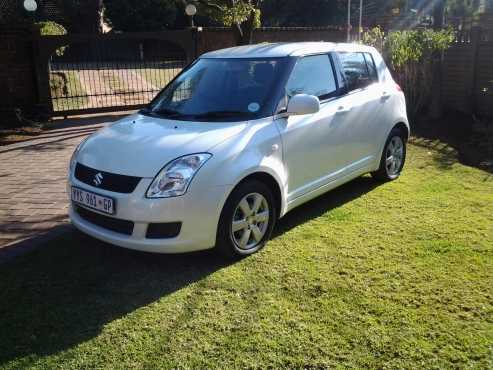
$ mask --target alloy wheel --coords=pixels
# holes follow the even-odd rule
[[[248,250],[255,248],[261,243],[268,229],[269,219],[269,205],[265,197],[259,193],[250,193],[242,198],[238,204],[233,215],[233,219],[231,225],[231,233],[233,241],[239,249]]]
[[[388,176],[394,176],[398,175],[401,169],[403,161],[404,155],[404,144],[402,138],[398,136],[394,136],[390,141],[387,147],[386,154],[386,161],[385,163]]]

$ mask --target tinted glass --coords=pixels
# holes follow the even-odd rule
[[[265,59],[201,59],[180,75],[162,91],[142,113],[151,114],[186,120],[213,121],[221,120],[230,121],[248,119],[254,119],[272,114],[274,107],[270,101],[276,88],[281,70],[286,63],[286,59],[278,58],[269,58]]]
[[[316,96],[322,99],[328,98],[336,92],[337,88],[330,59],[328,55],[319,55],[315,56],[310,56],[299,59],[294,67],[286,87],[287,96],[291,97],[298,94],[307,94]]]
[[[364,53],[364,57],[366,62],[369,74],[370,80],[373,82],[377,82],[378,80],[377,72],[376,68],[372,55],[369,53]]]
[[[344,73],[347,85],[349,91],[365,87],[370,83],[370,79],[365,59],[362,53],[339,53],[339,55]]]

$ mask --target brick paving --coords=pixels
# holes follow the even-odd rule
[[[85,107],[97,108],[95,107],[118,106],[122,106],[126,104],[122,101],[118,95],[114,95],[114,92],[110,85],[106,82],[105,74],[110,73],[105,70],[83,70],[78,73],[79,79],[85,92],[88,96],[88,101]],[[77,93],[84,95],[81,91]]]
[[[0,146],[0,252],[12,248],[22,240],[25,244],[32,240],[50,233],[62,226],[68,226],[67,211],[66,178],[69,159],[76,145],[88,135],[110,122],[122,117],[122,115],[109,115],[101,117],[81,118],[63,120],[56,124],[54,128],[29,141],[4,146]]]

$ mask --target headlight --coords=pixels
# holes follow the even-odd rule
[[[197,172],[212,155],[208,153],[199,153],[177,158],[165,166],[157,175],[147,190],[146,197],[151,198],[161,198],[179,196],[185,194],[191,181]]]
[[[71,173],[74,171],[77,161],[77,156],[83,145],[89,138],[88,136],[87,138],[86,138],[80,142],[74,151],[70,159],[69,170],[70,174]]]

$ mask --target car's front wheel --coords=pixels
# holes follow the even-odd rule
[[[391,181],[397,179],[400,175],[405,163],[406,155],[406,134],[400,128],[394,128],[390,133],[387,139],[382,155],[379,169],[371,175],[378,180],[383,181]]]
[[[240,258],[254,253],[261,249],[269,239],[272,233],[277,217],[277,211],[275,207],[274,197],[271,190],[263,183],[256,180],[251,180],[240,184],[239,186],[235,188],[227,200],[222,212],[219,223],[216,244],[216,248],[221,252],[229,257]]]

